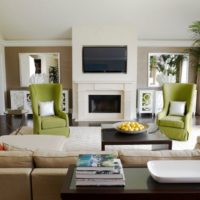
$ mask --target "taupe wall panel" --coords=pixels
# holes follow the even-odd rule
[[[19,53],[33,53],[37,52],[42,53],[47,53],[56,52],[60,53],[60,81],[65,89],[69,89],[70,93],[70,108],[71,106],[71,99],[72,79],[72,48],[70,47],[6,47],[5,50],[5,55],[6,73],[6,77],[7,91],[9,92],[10,89],[19,89],[20,87],[20,80],[19,57]],[[9,106],[9,102],[8,100],[7,106]]]

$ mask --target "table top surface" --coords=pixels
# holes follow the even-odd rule
[[[102,136],[102,142],[132,142],[151,142],[155,141],[155,142],[159,141],[164,142],[162,141],[170,142],[172,141],[168,138],[158,130],[154,133],[150,133],[147,131],[141,133],[135,134],[128,134],[119,132],[111,126],[109,127],[108,125],[106,126],[103,125],[101,130]]]
[[[9,109],[4,112],[5,114],[16,115],[22,115],[28,113],[28,110],[12,109]]]
[[[65,182],[61,191],[61,194],[70,194],[75,193],[79,194],[84,193],[103,193],[117,193],[170,193],[196,193],[200,194],[200,183],[159,183],[154,180],[151,176],[147,168],[124,168],[125,180],[126,185],[124,187],[122,186],[117,186],[119,187],[113,186],[80,186],[76,187],[75,182],[75,166],[70,166],[66,177]]]

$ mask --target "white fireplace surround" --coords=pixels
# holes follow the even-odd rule
[[[93,26],[76,26],[72,28],[72,77],[73,99],[73,118],[78,121],[107,121],[130,120],[136,118],[136,99],[137,77],[137,33],[135,29],[132,25],[120,25],[122,26],[114,25],[110,26],[110,25],[97,25]],[[127,73],[84,73],[82,69],[82,48],[85,46],[127,46]],[[91,94],[97,94],[101,95],[110,94],[121,94],[121,113],[89,113],[88,109],[89,101],[88,96]]]
[[[134,99],[136,94],[135,93],[135,84],[133,83],[76,83],[75,82],[77,91],[76,90],[77,96],[77,103],[78,107],[77,112],[78,113],[77,118],[78,121],[110,121],[123,120],[128,119],[126,120],[134,119],[135,117],[135,103]],[[119,113],[89,113],[89,95],[121,95],[121,112]]]

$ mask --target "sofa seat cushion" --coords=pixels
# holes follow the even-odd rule
[[[0,168],[32,168],[33,166],[33,160],[32,155],[33,153],[29,151],[0,151]]]
[[[184,128],[184,117],[180,116],[167,116],[165,117],[160,120],[159,121],[159,126],[173,127],[178,128]]]
[[[200,150],[162,150],[158,151],[138,150],[122,150],[120,151],[119,152],[119,157],[121,160],[124,167],[144,166],[146,166],[148,161],[153,160],[199,160],[200,158]]]
[[[42,129],[46,129],[57,128],[66,127],[66,120],[58,117],[56,116],[49,116],[45,117],[42,117],[41,122]]]
[[[7,136],[2,136],[0,137],[0,141],[6,144],[7,144],[8,148],[7,150],[29,150],[33,151],[41,149],[42,150],[53,150],[62,151],[66,140],[66,138],[65,136],[47,135],[5,135]]]
[[[76,164],[79,154],[84,154],[88,153],[93,154],[113,154],[116,158],[118,155],[119,154],[115,151],[91,151],[74,151],[68,152],[50,151],[36,151],[35,153],[34,151],[33,157],[36,168],[66,168],[70,166],[72,164]]]

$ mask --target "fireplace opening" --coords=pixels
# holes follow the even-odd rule
[[[89,95],[89,113],[120,113],[121,111],[121,95]]]

